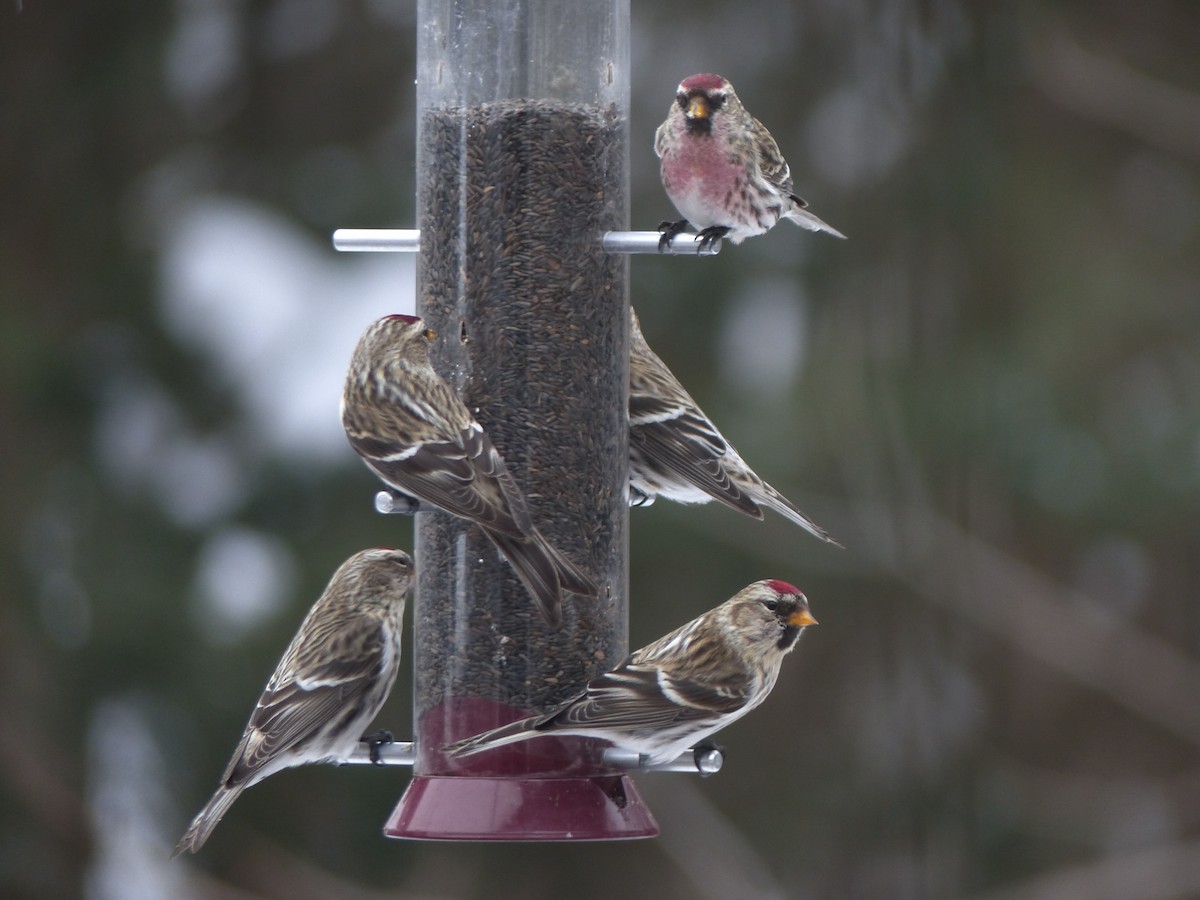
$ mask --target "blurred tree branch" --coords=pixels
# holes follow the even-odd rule
[[[1170,900],[1200,895],[1200,840],[1190,840],[1108,856],[1086,864],[1059,867],[1049,874],[1031,878],[1000,890],[977,896],[974,900],[1127,900],[1135,897],[1141,900]]]
[[[647,800],[668,821],[677,823],[676,827],[664,829],[657,840],[660,847],[690,882],[690,896],[717,900],[740,895],[772,900],[793,896],[776,881],[768,864],[738,828],[727,819],[690,777],[660,777],[642,779],[639,785]]]
[[[336,897],[345,900],[398,900],[415,896],[407,891],[393,887],[379,889],[345,878],[290,851],[281,845],[257,834],[248,841],[234,868],[237,883],[247,886],[265,897],[275,897],[299,900]]]
[[[857,500],[852,506],[862,527],[856,541],[846,527],[831,527],[853,553],[902,581],[930,603],[958,614],[1081,684],[1102,693],[1152,724],[1200,747],[1200,664],[1175,646],[1121,618],[1076,591],[1056,582],[1030,565],[971,534],[929,508],[894,506]],[[781,529],[730,529],[715,518],[695,516],[687,519],[688,526],[707,531],[724,543],[733,543],[746,552],[774,560],[794,555],[794,535]],[[811,502],[814,508],[832,508],[832,503]]]
[[[0,692],[0,720],[5,724],[0,731],[0,791],[16,799],[15,809],[5,809],[5,827],[19,828],[44,863],[36,876],[20,872],[21,877],[34,877],[66,891],[77,882],[92,848],[87,813],[77,784],[79,779],[77,724],[55,720],[54,712],[62,713],[46,694],[47,686],[55,684],[55,673],[40,641],[15,615],[0,615],[2,678],[6,690]],[[5,892],[5,879],[12,874],[0,866],[0,894]],[[7,887],[18,891],[15,882]]]
[[[1059,27],[1048,27],[1040,30],[1028,46],[1031,75],[1036,86],[1053,101],[1078,116],[1113,127],[1137,139],[1195,161],[1200,161],[1200,97],[1141,73],[1124,63],[1085,50]]]

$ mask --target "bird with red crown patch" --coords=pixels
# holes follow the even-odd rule
[[[805,228],[844,238],[843,234],[807,210],[807,203],[795,193],[790,169],[770,131],[744,108],[730,83],[719,75],[706,73],[690,76],[681,82],[667,117],[655,133],[655,150],[661,161],[661,178],[665,191],[683,219],[661,224],[660,251],[676,236],[690,227],[698,231],[700,249],[725,237],[735,244],[770,230],[782,218],[787,218]]]
[[[445,747],[451,757],[464,757],[518,742],[548,735],[574,735],[602,739],[641,755],[649,765],[664,763],[761,705],[775,685],[784,657],[793,650],[805,627],[816,624],[804,594],[788,582],[767,579],[749,585],[727,601],[630,655],[613,669],[591,680],[580,694],[554,710],[497,728]]]

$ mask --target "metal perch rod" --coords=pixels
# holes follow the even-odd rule
[[[417,252],[420,247],[420,231],[415,229],[356,229],[345,228],[335,230],[333,234],[333,245],[338,251],[371,252]],[[603,248],[609,253],[642,254],[658,254],[661,235],[658,231],[611,231],[603,233],[602,240]],[[685,256],[713,256],[719,252],[721,244],[720,239],[701,247],[698,236],[680,234],[661,250],[662,255]]]
[[[344,228],[333,231],[333,244],[336,250],[343,251],[376,252],[417,252],[419,248],[420,231],[416,229],[359,229]]]
[[[723,752],[715,747],[699,751],[687,750],[674,760],[654,765],[646,764],[645,757],[633,751],[610,747],[603,751],[603,762],[612,768],[630,770],[693,773],[712,776],[722,768],[724,760]],[[377,752],[381,765],[413,766],[415,758],[415,746],[413,742],[395,742],[379,745]],[[354,765],[372,764],[369,742],[362,742],[349,756],[339,761],[339,764]]]

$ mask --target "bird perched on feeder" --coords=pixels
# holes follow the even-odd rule
[[[661,161],[661,176],[664,189],[683,219],[661,224],[660,251],[689,226],[697,229],[701,248],[725,237],[737,245],[746,238],[767,232],[782,218],[788,218],[807,229],[826,232],[840,238],[845,236],[807,210],[807,203],[795,193],[790,170],[774,138],[762,124],[743,107],[730,82],[717,74],[696,74],[681,81],[666,120],[656,129],[655,150]]]
[[[307,614],[262,693],[212,799],[199,811],[173,853],[198,852],[234,801],[247,788],[282,769],[310,763],[344,760],[362,739],[371,743],[372,759],[378,763],[378,746],[391,740],[390,733],[363,734],[386,700],[399,671],[403,612],[414,574],[412,557],[400,550],[372,549],[354,554],[336,570],[325,590]]]
[[[651,505],[658,495],[681,503],[706,503],[715,499],[758,520],[764,518],[760,505],[774,510],[824,541],[837,544],[831,536],[752,470],[716,428],[661,359],[651,350],[641,331],[637,315],[631,307],[629,420],[630,480],[629,484],[630,506]]]
[[[449,384],[434,371],[429,360],[429,344],[437,336],[416,316],[388,315],[372,323],[359,340],[348,371],[341,400],[342,422],[351,446],[391,489],[478,524],[512,566],[550,624],[562,622],[561,589],[596,598],[600,592],[594,581],[559,552],[537,530],[530,518],[525,498],[487,434]]]
[[[695,743],[732,723],[762,703],[776,683],[782,661],[795,646],[804,628],[815,623],[804,594],[792,585],[777,579],[752,583],[723,604],[626,657],[616,668],[591,680],[582,693],[555,710],[508,724],[447,746],[444,750],[453,757],[463,757],[545,735],[575,735],[604,739],[621,748],[639,753],[650,766],[673,760]]]

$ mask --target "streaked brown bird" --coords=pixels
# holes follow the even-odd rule
[[[477,524],[512,566],[550,624],[562,622],[561,589],[594,598],[600,594],[594,581],[556,549],[539,532],[531,520],[526,500],[485,431],[448,383],[436,373],[429,362],[429,345],[437,337],[417,316],[393,315],[381,318],[367,327],[354,352],[342,392],[342,421],[350,444],[389,488]]]
[[[593,679],[580,695],[546,714],[523,719],[450,745],[444,749],[452,756],[463,757],[546,735],[577,735],[606,740],[621,748],[639,753],[652,765],[673,760],[692,745],[741,718],[764,701],[776,683],[782,662],[795,646],[804,628],[816,624],[804,594],[792,585],[775,579],[752,583],[723,604],[628,656],[614,669]]]
[[[361,740],[386,742],[391,736],[363,734],[388,697],[400,667],[403,612],[414,574],[412,557],[400,550],[372,549],[354,554],[337,569],[324,591],[307,614],[262,693],[214,795],[197,814],[173,853],[197,852],[236,799],[247,788],[287,767],[346,759]]]
[[[636,313],[631,309],[630,355],[629,441],[630,449],[630,504],[636,506],[650,505],[658,495],[680,503],[707,503],[714,499],[755,519],[764,518],[760,507],[769,507],[824,541],[837,544],[833,538],[749,467],[731,444],[723,436],[644,339]]]

